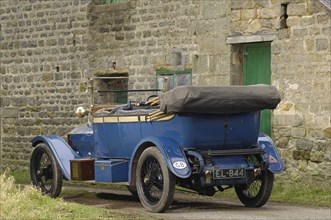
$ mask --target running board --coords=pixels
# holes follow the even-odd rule
[[[203,155],[212,156],[222,156],[239,155],[250,155],[265,154],[265,151],[262,149],[256,148],[252,148],[254,149],[242,149],[224,150],[215,150],[201,151],[199,152]]]

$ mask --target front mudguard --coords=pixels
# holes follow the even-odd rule
[[[271,138],[267,135],[262,133],[260,133],[258,139],[258,146],[266,152],[265,157],[268,161],[269,165],[269,170],[274,173],[281,173],[283,172],[285,167],[283,162],[278,152],[274,143]]]
[[[135,167],[142,151],[148,147],[153,146],[157,147],[160,151],[170,171],[176,176],[180,178],[188,178],[191,174],[191,169],[188,162],[184,152],[177,142],[172,139],[168,137],[159,136],[157,137],[147,137],[142,140],[137,144],[133,154],[130,161],[129,172],[129,184],[133,185],[136,183],[132,182],[135,175]]]
[[[32,139],[32,146],[34,147],[38,145],[39,143],[43,143],[48,146],[52,153],[58,165],[62,172],[65,179],[67,180],[71,180],[70,169],[70,160],[79,159],[81,158],[65,141],[62,137],[55,135],[49,135],[45,136],[38,136]]]

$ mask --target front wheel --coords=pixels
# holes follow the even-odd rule
[[[268,170],[265,170],[260,173],[254,180],[251,184],[247,186],[248,185],[235,186],[235,190],[238,197],[243,204],[247,207],[260,207],[264,205],[268,200],[271,194],[273,185],[273,181],[274,177],[273,173]]]
[[[128,191],[134,196],[137,196],[138,195],[137,190],[135,186],[127,186]]]
[[[41,143],[36,146],[32,153],[30,161],[30,172],[32,183],[42,191],[42,193],[54,198],[60,194],[62,186],[63,180],[63,176],[52,153],[49,148],[45,144]]]
[[[139,198],[141,202],[145,209],[151,212],[163,212],[167,210],[171,203],[173,198],[175,187],[175,177],[169,169],[160,152],[156,147],[150,147],[144,150],[139,160],[137,165],[136,176],[136,185]]]

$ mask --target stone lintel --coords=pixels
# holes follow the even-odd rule
[[[117,77],[121,76],[121,77],[125,76],[129,76],[128,75],[129,70],[127,69],[97,69],[95,72],[95,76],[100,76],[98,77],[104,76],[113,77]]]
[[[240,44],[244,43],[263,42],[268,42],[272,41],[277,38],[277,33],[275,32],[271,32],[269,33],[265,33],[249,35],[236,35],[228,36],[226,42],[228,44]]]

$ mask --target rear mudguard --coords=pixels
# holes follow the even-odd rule
[[[55,135],[49,135],[47,136],[38,136],[32,139],[32,146],[34,147],[38,145],[39,143],[43,143],[47,145],[53,154],[62,172],[65,179],[67,180],[71,180],[70,169],[70,160],[79,159],[81,158],[66,142],[62,137]]]
[[[133,154],[130,161],[129,172],[129,183],[131,183],[132,175],[136,175],[130,172],[134,172],[133,167],[134,160],[137,163],[137,155],[141,153],[143,148],[146,148],[146,146],[156,146],[160,151],[170,171],[176,176],[180,178],[188,178],[191,174],[191,169],[187,160],[184,152],[177,142],[170,138],[166,137],[162,137],[158,136],[159,137],[147,137],[143,139],[137,144]]]
[[[258,139],[258,146],[266,152],[266,159],[268,159],[269,163],[269,170],[274,173],[282,173],[284,170],[284,164],[277,150],[275,145],[272,140],[268,135],[261,133],[260,132]]]

